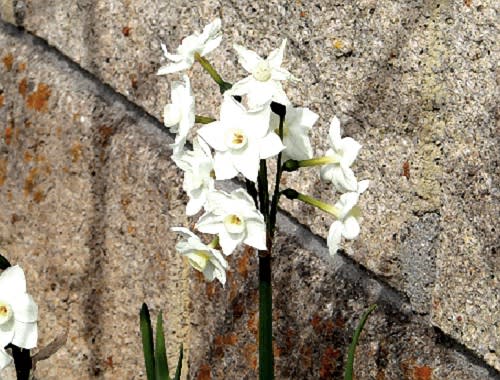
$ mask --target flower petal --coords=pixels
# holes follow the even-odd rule
[[[11,343],[14,335],[15,322],[15,318],[11,318],[10,320],[0,325],[0,348],[4,347],[10,343]]]
[[[265,137],[259,141],[259,155],[261,159],[266,159],[278,155],[279,152],[286,148],[277,134],[272,132]]]
[[[287,41],[286,37],[282,42],[279,48],[276,49],[272,51],[266,59],[270,65],[273,69],[279,69],[283,61],[284,53]]]
[[[344,220],[342,234],[346,239],[351,240],[356,239],[358,236],[360,232],[360,228],[359,224],[357,220],[354,216],[349,216]]]
[[[0,370],[1,370],[8,366],[12,361],[13,360],[11,356],[7,353],[3,347],[0,347]]]
[[[243,242],[248,245],[261,250],[267,250],[266,239],[266,229],[265,225],[263,221],[253,220],[249,219],[251,220],[247,220],[247,236]]]
[[[7,300],[10,299],[9,295],[22,293],[26,293],[26,282],[24,273],[22,269],[17,265],[8,268],[3,271],[0,275],[0,293],[2,296],[2,298]],[[12,289],[16,289],[14,293],[12,291]]]
[[[27,322],[36,322],[38,319],[38,307],[30,294],[24,293],[19,293],[15,298],[11,300],[10,304],[13,310],[16,321]]]
[[[330,255],[335,255],[340,246],[341,239],[343,226],[341,222],[339,221],[335,221],[330,227],[327,239],[327,244],[329,248]]]
[[[233,47],[236,51],[238,55],[239,62],[247,72],[252,73],[254,69],[258,63],[264,61],[257,53],[242,46],[234,43]]]
[[[36,322],[30,323],[21,322],[16,320],[15,325],[15,333],[12,342],[12,344],[22,348],[29,349],[36,347],[37,340],[38,336],[38,331]]]

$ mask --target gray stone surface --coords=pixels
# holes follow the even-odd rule
[[[499,3],[492,1],[422,1],[396,2],[367,0],[356,2],[295,2],[284,4],[272,2],[206,2],[195,5],[185,2],[139,1],[15,2],[3,1],[0,13],[5,20],[19,24],[49,42],[84,68],[156,117],[161,119],[161,109],[168,100],[168,78],[159,78],[154,75],[161,62],[160,41],[174,49],[183,36],[200,29],[217,14],[222,16],[226,39],[218,53],[211,55],[214,63],[231,81],[239,77],[231,71],[236,58],[230,47],[233,42],[244,43],[265,55],[283,37],[288,37],[287,66],[304,82],[287,88],[288,94],[298,104],[309,107],[320,114],[320,120],[312,135],[317,154],[327,149],[325,136],[331,116],[337,114],[341,119],[346,133],[358,139],[364,146],[356,168],[360,178],[371,178],[372,186],[363,198],[364,220],[361,238],[346,249],[347,254],[406,295],[413,310],[425,317],[430,316],[430,322],[475,352],[498,369],[500,344],[498,229],[499,202],[498,135],[495,119],[498,78],[497,16]],[[323,238],[332,219],[303,205],[287,202],[284,207]],[[197,102],[201,113],[215,115],[219,101],[213,85],[205,87],[206,77],[198,67],[190,73],[196,93],[202,91],[204,100]],[[324,199],[335,200],[319,182],[316,171],[311,170],[300,174],[288,176],[285,183]],[[37,91],[38,82],[28,92]]]

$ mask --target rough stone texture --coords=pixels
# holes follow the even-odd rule
[[[0,145],[0,246],[12,263],[19,263],[25,270],[30,290],[40,305],[40,348],[65,330],[69,331],[67,344],[52,359],[38,364],[39,377],[43,379],[99,378],[104,372],[106,378],[140,378],[143,371],[138,326],[138,311],[145,300],[156,312],[160,307],[168,313],[168,335],[173,348],[187,338],[189,319],[186,302],[189,284],[186,280],[187,268],[172,248],[175,237],[169,231],[170,225],[182,222],[183,197],[176,168],[168,158],[170,154],[166,144],[171,139],[152,125],[150,121],[126,109],[111,93],[98,89],[72,67],[18,36],[10,36],[1,30],[0,47],[4,60],[0,70],[3,102],[0,111],[2,138]]]
[[[160,40],[173,50],[184,35],[200,29],[216,15],[222,16],[226,39],[211,61],[233,81],[243,72],[232,73],[235,56],[230,47],[232,42],[244,43],[264,55],[277,45],[280,38],[288,37],[287,67],[304,81],[286,88],[294,103],[309,107],[320,114],[320,121],[311,136],[318,155],[327,148],[325,136],[331,116],[337,114],[342,120],[346,134],[354,137],[364,145],[356,170],[359,177],[372,179],[370,191],[363,196],[364,222],[361,238],[346,249],[347,254],[406,295],[414,312],[472,350],[498,369],[500,344],[498,230],[499,201],[498,136],[495,119],[498,78],[497,14],[499,4],[493,0],[419,1],[393,2],[386,1],[328,2],[292,2],[285,4],[270,2],[206,2],[194,5],[188,2],[138,1],[121,1],[36,2],[2,2],[1,15],[6,20],[21,25],[47,41],[98,78],[159,119],[168,97],[168,78],[158,78],[154,74],[161,62]],[[323,238],[332,219],[301,204],[285,202],[285,208]],[[195,92],[203,92],[203,101],[198,101],[199,113],[215,115],[219,100],[214,86],[205,87],[206,77],[197,67],[190,71]],[[319,182],[316,171],[310,170],[296,175],[285,177],[285,182],[307,193],[334,201]],[[45,93],[37,81],[26,93]],[[18,163],[29,176],[30,165]],[[154,242],[149,241],[150,247],[163,253]],[[5,161],[1,166],[10,168],[11,162]],[[138,166],[144,158],[137,157]]]

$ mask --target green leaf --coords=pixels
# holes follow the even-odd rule
[[[150,317],[149,311],[147,305],[143,303],[140,313],[140,328],[142,339],[143,348],[145,363],[147,379],[150,380],[156,380],[155,373],[154,351],[153,334]]]
[[[155,362],[156,380],[170,380],[169,373],[166,351],[164,333],[163,326],[162,313],[161,310],[157,317],[156,330],[155,353]]]
[[[364,313],[355,331],[349,348],[348,355],[345,372],[344,373],[344,380],[353,380],[353,372],[355,352],[358,342],[361,333],[368,317],[377,307],[375,303],[367,309]]]
[[[183,354],[183,345],[181,344],[179,352],[179,357],[178,361],[175,375],[173,380],[180,380],[182,366]]]
[[[11,266],[10,262],[4,257],[5,256],[0,255],[0,270],[3,270]]]

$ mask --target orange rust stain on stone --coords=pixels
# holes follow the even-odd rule
[[[327,347],[324,353],[321,358],[320,379],[331,379],[334,374],[335,366],[336,362],[340,355],[340,350],[334,348],[330,346],[331,347]]]
[[[14,59],[13,55],[10,53],[3,57],[3,63],[7,71],[10,71],[12,68],[13,63]]]
[[[106,141],[107,140],[108,140],[110,136],[112,136],[114,132],[113,127],[104,125],[101,125],[98,129],[99,134],[100,134],[102,139]]]
[[[34,189],[36,180],[38,176],[38,168],[31,168],[25,180],[24,185],[24,195],[27,196],[32,193],[33,189]]]
[[[240,275],[244,278],[246,279],[248,276],[248,272],[249,262],[250,258],[254,251],[253,248],[246,246],[244,250],[243,254],[239,260],[237,266],[237,270]]]
[[[257,367],[257,354],[256,356],[257,349],[257,345],[253,343],[249,343],[243,347],[243,353],[245,358],[247,362],[251,367],[254,371]]]
[[[45,112],[47,109],[47,103],[49,98],[51,94],[51,91],[48,85],[44,83],[39,83],[36,91],[30,94],[27,99],[27,104],[28,108],[30,108],[40,112]]]
[[[44,194],[41,190],[38,190],[33,193],[33,199],[36,203],[40,203],[41,201],[45,199],[45,195]]]
[[[247,327],[250,332],[255,336],[257,336],[258,332],[257,321],[256,322],[257,316],[257,312],[256,314],[255,312],[250,315],[248,320],[247,323]]]
[[[2,187],[5,182],[7,175],[7,160],[5,159],[0,159],[0,187],[1,185]]]
[[[23,96],[21,97],[26,97],[28,86],[27,78],[23,78],[19,83],[18,88],[18,92]]]
[[[4,103],[4,95],[2,94],[0,94],[0,108],[3,107]]]
[[[415,367],[413,371],[413,379],[416,380],[431,380],[433,369],[427,366],[424,366],[420,367]]]
[[[318,314],[314,314],[310,322],[315,332],[318,333],[321,331],[321,318]]]
[[[207,364],[202,364],[199,369],[198,374],[196,379],[199,380],[211,380],[211,375],[210,366]]]
[[[136,229],[134,226],[129,225],[127,228],[127,232],[132,235],[135,235],[137,230]]]
[[[42,154],[38,154],[35,158],[35,160],[37,163],[41,163],[46,161],[47,160],[46,156]]]
[[[74,163],[78,162],[82,155],[82,151],[81,144],[77,142],[75,143],[74,143],[70,150],[72,162]]]
[[[77,142],[78,143],[74,143],[70,150],[71,156],[71,162],[78,162],[82,156],[82,148],[81,144]]]
[[[8,126],[5,128],[5,132],[4,139],[6,144],[9,146],[12,140],[13,132],[13,128],[12,126]]]
[[[209,300],[212,300],[216,292],[216,287],[214,282],[208,282],[210,283],[206,283],[205,292]],[[203,276],[200,272],[197,273],[199,273]]]
[[[23,156],[24,160],[24,162],[29,163],[27,162],[31,162],[33,160],[33,156],[29,151],[25,151]]]
[[[17,71],[17,72],[21,72],[25,71],[27,66],[26,62],[21,62],[18,64]]]

